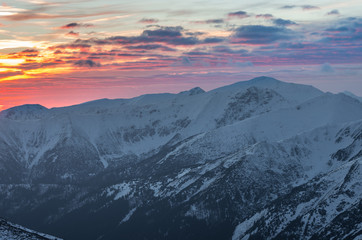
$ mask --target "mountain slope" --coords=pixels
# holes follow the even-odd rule
[[[287,195],[272,202],[269,207],[258,213],[237,226],[232,239],[259,239],[263,238],[278,239],[292,238],[305,239],[328,239],[335,237],[342,239],[353,238],[361,235],[361,226],[362,218],[360,214],[362,193],[361,174],[361,167],[362,159],[358,159],[351,162],[346,163],[337,169],[326,173],[303,184],[294,189]]]
[[[5,220],[0,218],[0,239],[3,240],[62,240],[59,238],[57,238],[49,235],[36,232],[20,226],[18,225],[13,224]]]

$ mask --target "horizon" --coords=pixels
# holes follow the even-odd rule
[[[227,0],[168,2],[160,0],[129,2],[114,0],[106,1],[94,0],[86,2],[78,0],[72,2],[49,0],[4,0],[0,8],[0,111],[16,106],[27,104],[39,104],[48,108],[69,106],[105,98],[112,99],[131,98],[146,94],[163,93],[177,93],[197,86],[207,91],[237,82],[246,81],[258,76],[269,76],[285,82],[311,85],[323,91],[335,93],[348,91],[357,96],[362,96],[362,19],[360,15],[362,3],[354,0],[345,2],[321,0],[293,4],[285,0],[266,2],[260,1],[250,4]]]
[[[300,84],[301,85],[310,86],[323,92],[324,93],[329,93],[329,91],[324,91],[312,85],[306,84],[301,84],[299,83],[282,81],[278,79],[272,77],[266,76],[259,76],[246,80],[238,81],[224,85],[218,86],[218,87],[205,90],[205,89],[199,86],[194,86],[190,88],[182,90],[178,92],[163,92],[147,93],[130,97],[128,98],[103,98],[93,99],[88,101],[77,103],[71,105],[57,106],[51,107],[45,106],[39,103],[29,103],[13,106],[6,109],[1,109],[0,112],[10,109],[29,105],[39,106],[44,107],[49,110],[54,109],[61,108],[65,108],[99,101],[104,100],[128,100],[136,98],[147,95],[170,94],[176,95],[185,92],[189,91],[195,88],[199,88],[205,92],[209,92],[221,88],[244,82],[247,82],[255,80],[261,78],[266,78],[284,83]],[[350,97],[355,98],[345,93],[350,93],[352,92],[346,91],[344,91],[340,92],[332,93],[335,94],[342,93]],[[362,96],[356,95],[352,93],[354,96],[358,98],[362,98]]]

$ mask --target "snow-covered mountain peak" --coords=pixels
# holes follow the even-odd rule
[[[219,88],[215,89],[209,92],[218,92],[220,93],[225,92],[229,92],[231,93],[237,91],[241,91],[251,87],[263,88],[267,88],[273,90],[282,96],[287,100],[291,102],[297,103],[301,103],[305,101],[316,97],[324,93],[313,86],[301,84],[291,83],[280,81],[270,77],[259,77],[246,81],[242,81],[229,85]]]
[[[257,83],[266,85],[269,84],[275,84],[282,83],[282,81],[276,79],[271,77],[265,76],[262,76],[254,78],[248,81],[250,82]]]
[[[202,94],[200,93],[205,93],[205,91],[199,87],[194,87],[196,88],[193,88],[187,91],[183,91],[178,94],[193,96],[192,95]]]
[[[44,113],[48,110],[47,108],[41,105],[37,104],[28,104],[24,105],[18,106],[0,112],[0,116],[10,119],[15,120],[22,120],[37,119],[41,118]]]

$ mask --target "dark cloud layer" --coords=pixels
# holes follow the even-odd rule
[[[145,45],[130,46],[126,46],[127,49],[134,50],[154,50],[171,51],[175,51],[175,49],[159,44],[149,44]]]
[[[191,23],[202,24],[221,24],[225,22],[224,19],[207,19],[209,20],[201,21],[194,21]]]
[[[21,52],[22,53],[39,53],[39,51],[35,49],[26,49]]]
[[[280,18],[276,19],[274,19],[272,20],[275,25],[282,26],[286,26],[297,25],[294,21],[282,19]]]
[[[238,11],[236,12],[231,12],[227,15],[230,17],[232,17],[245,18],[250,16],[246,13],[248,12],[242,11]]]
[[[338,10],[335,9],[327,13],[327,15],[339,15],[340,14]]]
[[[145,30],[138,36],[115,36],[104,39],[97,39],[79,40],[74,43],[80,44],[115,45],[123,45],[144,44],[163,43],[168,45],[179,46],[185,46],[203,44],[208,44],[219,43],[225,40],[224,38],[211,37],[209,38],[201,39],[196,36],[185,36],[183,27],[178,26],[174,27],[160,27],[156,29],[150,30]]]
[[[99,67],[100,65],[100,64],[88,59],[89,60],[79,60],[75,62],[74,63],[75,66],[84,67]]]
[[[66,25],[59,27],[62,29],[69,29],[81,27],[90,27],[94,25],[92,24],[85,24],[73,22],[74,23],[70,23]]]
[[[48,48],[51,50],[68,49],[80,49],[89,48],[92,46],[89,44],[81,43],[77,43],[82,41],[75,41],[75,43],[65,44],[58,45],[50,47]]]
[[[79,35],[79,33],[77,32],[71,31],[66,34],[67,36],[78,37]]]
[[[271,19],[274,17],[272,14],[271,14],[259,14],[254,17],[258,18]]]
[[[283,27],[266,26],[260,25],[245,25],[247,26],[242,26],[236,29],[234,34],[232,38],[232,42],[235,43],[258,44],[266,44],[274,42],[280,40],[288,40],[294,37],[293,31]]]
[[[139,23],[148,24],[154,24],[158,22],[159,20],[158,19],[150,18],[144,18],[140,20],[139,19]]]
[[[307,47],[307,45],[302,43],[285,42],[284,42],[282,43],[280,43],[279,46],[280,48],[285,49],[302,49]],[[310,44],[309,46],[311,46]]]
[[[281,9],[288,9],[301,8],[303,10],[313,10],[320,9],[319,7],[311,5],[284,5],[286,6],[282,6]]]
[[[234,50],[236,49],[231,49],[230,47],[226,46],[216,46],[212,48],[212,51],[216,53],[220,53],[235,54],[241,54],[245,55],[249,52],[248,51],[244,49],[240,49]]]
[[[356,51],[362,52],[362,18],[348,18],[346,19],[341,20],[336,24],[334,24],[334,26],[326,29],[324,33],[322,33],[323,39],[322,37],[321,42],[328,43],[337,43],[352,46],[354,45],[357,46]]]

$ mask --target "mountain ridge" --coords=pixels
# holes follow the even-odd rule
[[[16,106],[0,111],[0,115],[2,112],[6,112],[11,109],[14,110],[31,107],[38,107],[45,108],[49,110],[56,109],[70,108],[82,105],[96,104],[102,102],[123,101],[127,101],[134,100],[151,96],[176,96],[180,94],[189,93],[197,92],[202,93],[206,92],[200,87],[192,87],[194,88],[176,93],[160,93],[146,94],[130,98],[119,98],[111,99],[105,98],[93,100],[74,105],[59,107],[47,108],[39,104],[27,104]],[[237,82],[208,91],[205,93],[210,92],[217,91],[222,89],[227,88],[238,86],[257,86],[264,85],[264,87],[273,86],[280,84],[284,84],[305,86],[317,89],[313,87],[314,86],[292,83],[284,82],[271,77],[261,76],[262,77],[257,77],[249,80]]]

